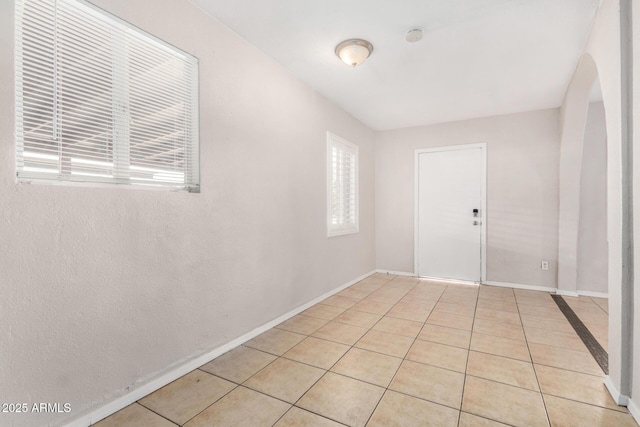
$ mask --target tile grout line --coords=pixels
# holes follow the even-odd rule
[[[545,401],[537,371],[535,368],[533,357],[530,350],[529,341],[527,337],[526,331],[524,328],[524,323],[522,320],[522,316],[520,312],[519,304],[514,291],[514,297],[516,300],[516,304],[518,311],[518,315],[520,319],[521,325],[525,339],[525,341],[531,362],[531,366],[538,386],[540,397],[542,401],[548,425],[551,426],[552,424],[550,418],[549,412]]]
[[[155,414],[177,426],[180,426],[180,424],[178,424],[166,417],[152,409],[144,405],[138,400],[139,401],[134,402],[134,404],[137,404],[141,406],[147,410]],[[90,425],[94,425],[96,424],[92,424]]]
[[[462,387],[462,391],[459,410],[458,415],[458,421],[457,426],[460,427],[460,424],[462,416],[462,410],[464,398],[464,393],[466,385],[468,367],[471,349],[471,342],[473,335],[474,328],[478,306],[478,302],[480,298],[480,286],[479,284],[477,294],[476,303],[474,308],[474,312],[469,339],[469,346],[467,350],[467,357],[466,361]]]

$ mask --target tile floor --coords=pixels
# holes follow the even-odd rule
[[[314,306],[98,423],[97,427],[246,426],[320,426],[439,426],[599,426],[638,427],[625,408],[616,406],[603,386],[604,374],[547,293],[506,288],[464,286],[377,273]],[[565,299],[605,347],[606,345],[607,299],[582,297]]]

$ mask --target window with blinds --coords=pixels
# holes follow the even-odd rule
[[[327,218],[328,236],[333,236],[359,232],[358,215],[358,148],[359,147],[329,132],[327,132],[327,187],[328,191],[327,198]]]
[[[72,182],[136,185],[198,192],[199,188],[198,84],[198,63],[196,58],[84,2],[75,0],[16,0],[16,155],[17,177],[19,181]]]

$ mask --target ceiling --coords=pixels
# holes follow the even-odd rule
[[[600,0],[275,0],[190,0],[281,64],[297,77],[375,130],[392,129],[556,107],[560,106],[566,89],[580,57],[597,10]],[[373,44],[374,52],[364,64],[356,68],[347,67],[335,56],[334,49],[339,42],[350,38],[364,38]],[[424,38],[415,44],[405,41],[405,31],[415,27],[423,28]]]

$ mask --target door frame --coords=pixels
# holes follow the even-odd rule
[[[419,200],[420,194],[419,190],[420,156],[422,154],[436,152],[464,150],[475,148],[479,148],[482,150],[481,163],[481,209],[482,214],[480,258],[481,266],[481,272],[480,283],[486,283],[486,241],[487,219],[486,199],[487,191],[487,143],[485,142],[468,144],[444,146],[418,149],[415,150],[414,187],[414,275],[419,277]],[[479,283],[475,282],[462,281],[466,283]],[[433,278],[435,279],[444,280],[441,278]]]

